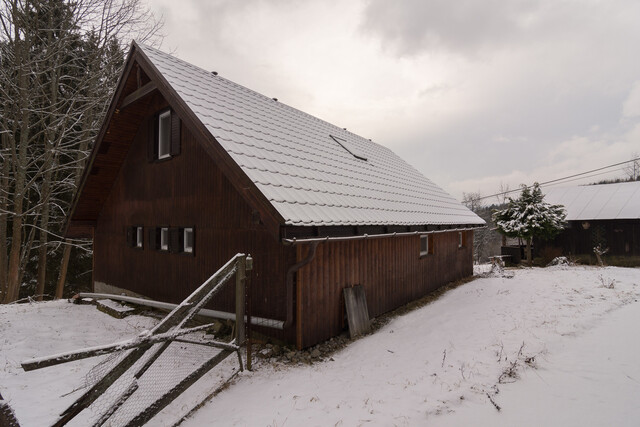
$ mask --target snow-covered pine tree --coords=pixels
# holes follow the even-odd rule
[[[532,187],[522,186],[522,191],[518,199],[509,198],[507,208],[494,212],[493,219],[499,232],[509,237],[517,237],[526,240],[526,259],[532,266],[531,245],[532,239],[536,237],[546,240],[552,238],[563,229],[566,216],[566,211],[562,205],[554,205],[544,202],[544,196],[537,181]]]

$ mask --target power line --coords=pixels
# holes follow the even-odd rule
[[[596,173],[582,177],[579,177],[556,183],[544,185],[544,187],[551,187],[559,185],[562,185],[569,182],[578,181],[583,179],[590,178],[598,176],[610,174],[616,172],[624,171],[624,169],[617,169],[613,170]]]
[[[538,185],[543,186],[554,183],[557,183],[561,181],[567,181],[568,183],[570,178],[574,178],[600,171],[625,164],[631,162],[640,161],[640,156],[626,161],[606,166],[572,175],[544,182]],[[509,194],[515,192],[521,191],[522,187],[517,189],[516,189],[498,193],[487,196],[480,197],[478,200],[481,200],[498,196]],[[524,187],[528,188],[533,187],[530,185]],[[609,171],[604,173],[616,172],[614,171]],[[596,174],[595,176],[601,174]]]

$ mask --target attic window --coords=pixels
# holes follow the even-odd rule
[[[171,125],[171,111],[167,111],[160,114],[158,118],[158,159],[161,159],[170,157]]]
[[[149,121],[148,160],[151,162],[168,159],[180,154],[181,123],[179,117],[176,112],[170,109],[165,109],[153,115]]]
[[[359,148],[342,138],[331,135],[329,136],[348,152],[356,158],[367,162],[367,157],[363,152],[359,150]]]

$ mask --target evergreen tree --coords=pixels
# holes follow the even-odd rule
[[[562,205],[551,205],[545,202],[539,185],[536,181],[532,187],[522,186],[522,193],[518,199],[509,198],[507,208],[494,212],[493,219],[499,232],[507,236],[520,238],[526,240],[526,256],[530,266],[532,265],[531,248],[532,239],[536,237],[545,240],[552,238],[563,229],[566,216],[566,212]]]

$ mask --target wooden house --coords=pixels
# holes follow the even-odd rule
[[[568,255],[593,254],[593,248],[599,244],[604,248],[609,248],[609,255],[640,255],[640,181],[622,183],[552,188],[546,191],[545,201],[549,203],[563,205],[567,211],[567,226],[563,232],[550,241],[542,241],[537,243],[539,251],[548,246],[561,248],[564,254]]]
[[[122,75],[88,163],[67,224],[66,236],[93,238],[94,259],[93,282],[95,291],[132,294],[169,302],[179,302],[237,252],[250,253],[255,260],[251,290],[252,315],[281,321],[282,331],[264,331],[302,347],[312,346],[345,330],[342,289],[354,285],[364,286],[370,315],[375,317],[420,297],[445,284],[472,274],[473,229],[485,222],[385,147],[363,138],[160,51],[133,42]],[[216,301],[213,308],[233,312],[232,291]]]

